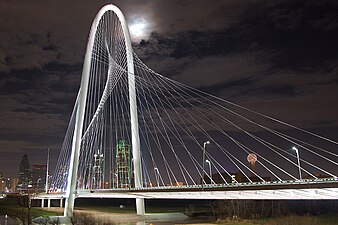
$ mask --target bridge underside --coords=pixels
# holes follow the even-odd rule
[[[328,188],[326,189],[301,189],[295,190],[291,189],[277,190],[262,190],[256,191],[252,190],[240,191],[211,191],[173,192],[162,191],[160,192],[120,192],[104,193],[100,192],[94,193],[87,193],[79,194],[77,198],[133,198],[156,199],[240,199],[269,200],[267,199],[276,200],[290,199],[299,200],[306,199],[310,200],[319,199],[338,199],[338,188]]]

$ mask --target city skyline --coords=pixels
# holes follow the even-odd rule
[[[336,140],[338,107],[336,103],[338,99],[337,58],[335,41],[337,37],[337,16],[333,12],[338,8],[337,4],[329,1],[316,1],[309,3],[300,0],[298,4],[281,1],[270,3],[263,1],[255,1],[250,4],[243,1],[233,1],[225,2],[211,1],[207,7],[201,1],[189,2],[142,1],[136,4],[131,1],[116,1],[115,4],[125,13],[130,27],[138,26],[140,32],[132,31],[133,45],[135,51],[148,66],[161,74],[247,107],[272,116]],[[18,165],[23,154],[31,155],[32,164],[46,162],[47,148],[51,148],[51,171],[55,165],[79,85],[85,46],[91,22],[99,8],[108,1],[76,3],[53,1],[45,5],[35,2],[31,5],[17,1],[0,3],[5,22],[0,25],[1,30],[0,63],[1,84],[0,101],[4,107],[0,110],[1,122],[1,155],[0,170],[6,176],[14,177],[19,171],[8,165]]]

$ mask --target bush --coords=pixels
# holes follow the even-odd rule
[[[274,219],[274,220],[267,223],[264,225],[316,225],[320,224],[318,218],[309,215],[303,216],[298,216],[292,215],[290,216],[286,216],[279,218]]]
[[[74,213],[71,219],[71,224],[74,225],[109,225],[116,224],[111,221],[108,221],[108,219],[100,218],[96,218],[93,214],[87,213]]]

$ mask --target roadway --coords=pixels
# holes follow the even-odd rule
[[[134,198],[157,199],[246,199],[267,200],[308,199],[338,199],[338,178],[324,178],[326,179],[306,180],[282,181],[243,183],[213,184],[200,185],[182,186],[166,186],[154,187],[118,189],[77,190],[76,198]],[[65,192],[56,192],[54,193],[41,193],[34,196],[35,199],[62,198],[65,196]]]

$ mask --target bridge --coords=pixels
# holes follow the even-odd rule
[[[64,216],[70,218],[73,211],[75,198],[135,198],[137,215],[145,214],[144,199],[156,198],[181,199],[338,199],[338,165],[337,142],[295,126],[178,82],[155,72],[144,64],[133,51],[126,21],[121,11],[115,5],[107,5],[100,10],[95,18],[91,28],[84,63],[80,88],[69,123],[55,171],[50,181],[47,193],[41,193],[34,198],[66,198]]]

